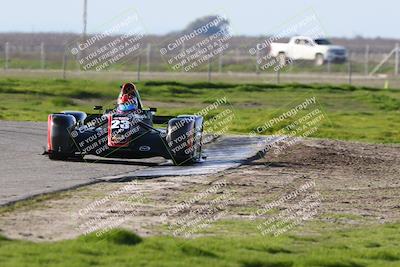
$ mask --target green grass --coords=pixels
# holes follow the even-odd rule
[[[12,266],[240,266],[244,267],[277,266],[329,266],[333,267],[392,266],[400,266],[400,224],[388,224],[372,227],[362,227],[350,229],[334,230],[327,228],[320,227],[318,232],[306,233],[302,227],[296,232],[289,232],[277,237],[267,236],[262,236],[256,232],[252,235],[222,235],[203,237],[192,239],[180,239],[166,236],[142,238],[126,230],[115,229],[100,237],[93,234],[66,241],[37,243],[13,240],[0,237],[0,265],[5,267]],[[241,224],[241,222],[229,223],[230,227],[239,227],[231,224]],[[219,222],[226,225],[227,222]]]
[[[313,61],[298,61],[288,65],[281,70],[282,73],[314,73],[329,74],[328,64],[321,66],[315,66]],[[30,54],[32,55],[19,56],[13,55],[11,60],[7,63],[10,69],[41,69],[42,67],[38,55]],[[239,62],[232,60],[224,60],[221,66],[221,72],[243,72],[254,73],[256,69],[255,61],[252,59],[242,60]],[[121,62],[112,65],[108,70],[121,71],[137,71],[138,65],[136,59],[131,59],[127,61],[122,60]],[[44,67],[49,70],[63,70],[62,54],[54,54],[47,58]],[[170,65],[165,61],[160,59],[151,62],[150,67],[150,71],[172,72],[174,71]],[[334,73],[347,75],[349,66],[346,62],[345,64],[330,64],[330,73]],[[365,71],[365,64],[352,61],[352,73],[364,75]],[[378,72],[386,75],[394,73],[394,65],[385,63]],[[66,68],[69,70],[79,70],[79,64],[74,58],[68,58]],[[258,68],[260,73],[274,73],[274,66],[263,70],[261,66],[268,62],[264,61]],[[219,72],[220,68],[218,60],[213,60],[211,64],[211,68],[213,72]],[[208,64],[202,64],[194,70],[197,72],[208,72]],[[370,71],[380,62],[370,62],[369,71]],[[142,61],[141,71],[147,71],[147,67],[146,63]],[[5,65],[4,58],[0,58],[0,67]]]
[[[303,102],[307,98],[315,96],[321,109],[325,112],[325,118],[311,137],[340,139],[379,143],[400,143],[400,90],[393,89],[387,90],[362,87],[315,84],[308,85],[300,84],[239,84],[198,82],[192,83],[147,81],[138,83],[143,101],[154,101],[166,103],[159,108],[159,115],[174,115],[197,112],[222,96],[226,96],[230,104],[222,108],[231,108],[235,115],[234,121],[229,125],[229,132],[247,134],[274,117]],[[92,105],[101,104],[111,108],[119,91],[119,82],[49,79],[4,79],[0,80],[0,119],[6,120],[31,121],[45,121],[48,114],[62,110],[81,110],[92,113]],[[262,132],[262,134],[272,134],[289,123],[285,122]],[[205,118],[210,118],[219,112],[212,111]],[[298,116],[306,114],[306,112],[300,112]]]
[[[36,243],[25,241],[10,240],[0,236],[0,266],[196,266],[240,266],[244,267],[281,266],[326,266],[337,267],[378,266],[400,266],[400,224],[361,226],[343,226],[339,229],[337,224],[310,222],[278,237],[264,237],[258,232],[255,221],[219,221],[202,231],[205,237],[186,240],[166,236],[143,238],[124,230],[114,230],[99,239],[94,234],[67,241]],[[191,113],[197,112],[224,95],[230,102],[222,108],[231,108],[236,116],[228,131],[234,133],[247,134],[273,117],[277,116],[314,95],[327,118],[323,121],[314,137],[354,140],[378,143],[400,143],[400,90],[387,90],[343,85],[263,84],[192,83],[146,81],[138,84],[143,100],[160,102],[160,115]],[[119,91],[118,82],[47,79],[0,79],[0,119],[13,120],[45,121],[49,113],[70,109],[90,112],[93,105],[100,104],[111,107]],[[0,212],[10,212],[15,208],[41,205],[47,196],[34,200],[30,200],[15,207],[5,207]],[[329,214],[325,217],[341,220],[360,220],[350,214]],[[272,134],[286,123],[282,123],[261,133]],[[218,113],[214,111],[207,115],[208,119]]]

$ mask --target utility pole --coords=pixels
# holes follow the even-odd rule
[[[208,59],[208,83],[212,82],[211,81],[211,70],[212,72],[211,65],[211,59]]]
[[[83,42],[85,42],[87,33],[87,0],[84,0],[83,18],[83,27],[82,38]]]
[[[65,81],[66,77],[67,61],[68,60],[67,55],[66,49],[65,51],[64,49],[63,60],[63,78]]]
[[[150,67],[151,51],[151,45],[149,42],[147,45],[147,49],[146,53],[147,51],[146,60],[146,66],[147,72],[150,72]]]
[[[349,85],[352,85],[352,63],[353,53],[351,53],[349,54],[348,67],[348,81]]]
[[[277,76],[276,75],[277,80],[277,84],[280,84],[280,65],[278,69],[276,72]]]
[[[400,51],[398,50],[400,50],[399,43],[396,43],[396,47],[395,50],[396,48],[395,57],[395,75],[399,75],[399,55]]]
[[[367,43],[365,50],[365,65],[364,69],[365,67],[364,71],[366,76],[368,75],[369,71],[369,53],[370,47]]]
[[[40,49],[41,53],[40,51],[41,63],[41,69],[45,69],[45,47],[44,42],[41,42]]]
[[[181,50],[180,55],[181,53],[184,58],[186,54],[185,49],[185,41],[184,43],[183,41]],[[181,68],[181,72],[184,72],[185,70],[184,64]],[[179,55],[179,53],[177,54]],[[177,57],[179,58],[181,57]]]
[[[87,0],[83,0],[83,24],[82,35],[80,41],[77,42],[77,46],[78,48],[80,44],[82,44],[86,43],[87,35]],[[85,58],[85,50],[81,50],[79,49],[77,54],[76,55],[76,62],[77,62],[79,62],[81,58]],[[81,64],[78,63],[79,67],[79,72],[82,68]]]
[[[223,60],[223,53],[220,53],[218,61],[218,72],[220,73],[222,72]]]
[[[141,78],[141,56],[139,55],[137,63],[137,81],[140,82]]]
[[[259,66],[258,61],[260,56],[259,51],[257,48],[256,53],[255,62],[256,72],[257,76],[259,73]]]
[[[6,71],[7,70],[9,66],[8,67],[9,59],[9,42],[6,42],[5,45],[5,63],[4,67]]]

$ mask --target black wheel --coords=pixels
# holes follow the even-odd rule
[[[75,157],[75,145],[73,141],[70,133],[74,128],[76,124],[76,120],[74,116],[66,114],[58,114],[52,114],[48,116],[48,137],[47,135],[48,146],[47,144],[49,158],[56,160],[64,160],[70,157]]]
[[[166,139],[169,147],[172,159],[175,165],[191,164],[200,160],[201,159],[202,141],[203,118],[200,116],[180,116],[170,120],[168,124],[167,135]]]

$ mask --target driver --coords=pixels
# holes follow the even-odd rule
[[[121,91],[118,98],[117,105],[117,112],[127,112],[134,111],[138,110],[138,96],[136,86],[132,83],[126,83],[121,86]]]

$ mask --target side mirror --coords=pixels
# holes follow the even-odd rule
[[[103,106],[94,106],[93,109],[96,110],[103,110]]]
[[[148,109],[152,112],[157,112],[157,108],[150,108]]]

